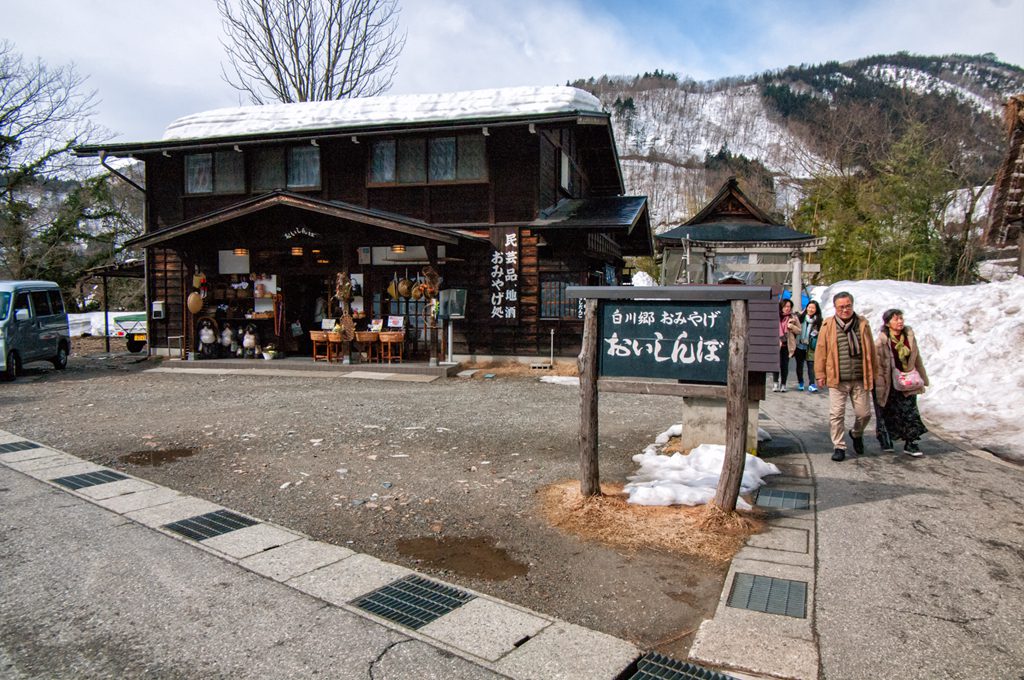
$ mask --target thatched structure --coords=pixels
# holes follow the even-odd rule
[[[997,174],[990,206],[989,224],[985,234],[985,244],[999,248],[1012,245],[1020,238],[1024,221],[1024,94],[1011,96],[1005,105],[1005,118],[1009,144],[1007,155]]]

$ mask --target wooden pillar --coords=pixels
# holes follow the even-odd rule
[[[597,378],[599,333],[597,315],[598,300],[589,298],[585,304],[584,326],[581,351],[578,360],[578,366],[580,377],[580,400],[581,412],[579,444],[580,462],[580,493],[585,497],[601,495],[599,476],[598,453],[598,399]]]
[[[747,302],[743,300],[732,300],[731,305],[731,319],[729,341],[726,412],[726,451],[721,475],[714,502],[722,510],[731,512],[735,510],[745,464],[748,411],[747,357],[748,335]]]
[[[791,259],[793,267],[792,292],[793,311],[798,312],[802,311],[802,291],[803,287],[802,283],[803,265],[802,252],[798,249],[791,252]]]
[[[108,289],[107,287],[108,276],[102,276],[103,299],[104,321],[105,343],[105,352],[110,353],[109,318]]]

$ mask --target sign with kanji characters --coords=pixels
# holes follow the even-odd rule
[[[695,302],[617,300],[602,300],[599,305],[598,314],[600,332],[599,371],[600,376],[667,378],[688,382],[726,384],[727,380],[730,304]]]
[[[489,265],[490,295],[490,323],[509,324],[518,324],[519,309],[519,234],[516,228],[491,228],[491,247]]]

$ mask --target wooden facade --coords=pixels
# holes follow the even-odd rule
[[[563,295],[566,286],[618,282],[626,255],[650,255],[653,249],[645,199],[624,196],[608,114],[589,110],[367,126],[352,122],[301,132],[235,135],[137,144],[96,145],[78,148],[78,155],[131,156],[146,163],[146,233],[132,244],[145,249],[151,348],[176,348],[179,341],[194,349],[197,319],[207,316],[234,324],[258,322],[262,335],[288,352],[306,352],[300,337],[289,332],[294,321],[310,329],[315,298],[332,294],[337,273],[358,274],[366,319],[403,315],[412,331],[408,351],[416,358],[426,358],[425,300],[393,299],[387,289],[398,279],[415,279],[428,263],[440,272],[443,288],[467,289],[466,319],[454,322],[453,355],[547,355],[553,334],[556,355],[575,355],[579,350],[582,322]],[[484,154],[474,177],[413,181],[380,180],[374,150],[454,148],[455,141]],[[491,272],[497,233],[515,233],[518,259],[509,280],[516,290],[514,317],[494,320]],[[264,156],[275,153],[291,162],[293,148],[316,158],[318,183],[308,186],[275,186],[261,189]],[[271,319],[248,319],[255,303],[245,281],[261,274],[275,275],[282,298]],[[579,211],[557,211],[562,205],[599,199],[621,205],[604,219],[578,220]],[[212,191],[189,191],[194,158],[209,163]],[[249,272],[222,272],[224,253],[246,253]],[[216,190],[222,160],[232,173],[230,190]],[[193,315],[185,306],[190,292],[203,294],[203,310]],[[154,302],[163,302],[164,318],[152,318]],[[407,169],[395,160],[396,174]],[[391,254],[402,246],[407,254]]]

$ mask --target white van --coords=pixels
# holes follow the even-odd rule
[[[23,365],[35,361],[50,361],[56,369],[66,368],[70,347],[70,336],[68,319],[59,286],[55,282],[41,281],[0,281],[0,376],[7,380],[11,380],[20,373]]]

